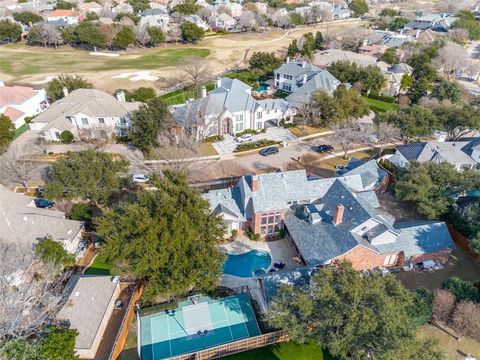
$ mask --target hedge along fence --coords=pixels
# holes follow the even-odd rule
[[[289,340],[289,337],[286,331],[281,330],[245,339],[239,340],[226,344],[206,349],[199,351],[170,358],[170,360],[204,360],[218,358],[237,353],[251,350],[275,344]]]
[[[237,146],[234,151],[235,152],[239,152],[257,149],[269,146],[276,145],[280,144],[282,142],[271,140],[265,139],[261,139],[259,140],[254,142],[242,143]]]
[[[458,246],[464,250],[471,259],[476,261],[480,260],[480,254],[478,254],[471,250],[469,245],[470,243],[469,239],[457,230],[456,230],[452,224],[448,224],[447,226],[451,236],[454,241]]]

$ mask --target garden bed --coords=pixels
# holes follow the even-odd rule
[[[252,150],[259,149],[265,147],[281,144],[279,143],[281,142],[272,140],[265,139],[261,139],[254,142],[244,143],[240,144],[236,147],[234,151],[235,153]]]

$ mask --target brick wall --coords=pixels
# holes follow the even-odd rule
[[[261,221],[262,215],[265,215],[280,212],[281,221],[283,225],[283,222],[285,214],[285,210],[274,210],[276,211],[272,211],[261,213],[254,213],[250,225],[254,233],[262,234],[261,233]],[[261,238],[267,240],[271,239],[275,239],[279,236],[275,235],[262,235]]]
[[[412,256],[411,261],[411,263],[415,264],[423,261],[430,260],[436,260],[440,261],[444,263],[447,262],[450,255],[452,251],[452,249],[444,249],[434,253],[423,254],[415,256]]]
[[[353,268],[356,270],[366,270],[374,268],[380,266],[384,266],[384,262],[386,257],[393,254],[378,254],[373,251],[362,246],[358,245],[348,252],[332,260],[332,264],[333,263],[341,262],[343,260],[347,260],[352,263]],[[397,262],[389,266],[395,266],[401,258],[401,253],[397,254]]]

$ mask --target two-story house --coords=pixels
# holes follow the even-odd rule
[[[3,82],[0,82],[0,113],[9,117],[17,129],[25,124],[25,118],[37,115],[46,109],[48,105],[47,95],[44,89],[38,90],[29,87],[19,86],[4,86]]]
[[[51,12],[49,12],[46,16],[46,21],[49,22],[53,22],[62,21],[62,20],[68,25],[77,25],[80,21],[80,12],[74,10],[66,9],[58,9]]]
[[[165,32],[168,28],[170,17],[168,12],[160,8],[154,8],[152,9],[147,9],[141,12],[140,13],[139,28],[151,27],[161,27]]]
[[[290,103],[296,106],[309,102],[311,94],[319,90],[324,90],[331,94],[333,93],[340,83],[331,73],[305,61],[291,61],[288,57],[286,62],[278,68],[274,70],[274,85],[276,89],[286,92],[291,94],[285,99]]]
[[[303,170],[242,177],[233,188],[209,191],[204,197],[210,202],[212,213],[221,216],[229,230],[243,230],[249,227],[255,233],[260,234],[262,239],[276,238],[282,228],[291,247],[304,266],[312,267],[333,265],[344,259],[348,259],[356,270],[371,269],[378,266],[396,266],[428,260],[447,260],[454,245],[445,223],[433,221],[399,223],[378,211],[379,205],[375,193],[364,188],[360,174],[335,178],[309,179]]]
[[[252,88],[239,80],[224,77],[216,80],[216,88],[208,93],[203,87],[201,99],[193,100],[172,109],[173,115],[179,124],[195,122],[204,137],[208,136],[229,134],[233,135],[248,129],[264,130],[269,122],[278,125],[281,120],[290,121],[295,113],[293,108],[284,99],[267,99],[257,100],[252,95]]]
[[[131,126],[131,113],[139,107],[140,103],[136,102],[128,102],[120,101],[108,93],[99,90],[89,89],[77,89],[70,93],[66,92],[66,96],[52,104],[48,109],[33,119],[29,124],[30,129],[37,132],[39,136],[48,141],[60,141],[62,131],[71,131],[76,139],[103,138],[108,138],[114,136],[122,137],[126,136]]]
[[[217,29],[226,30],[234,28],[236,24],[236,20],[232,17],[225,13],[223,13],[217,16],[213,16],[209,19],[211,28],[213,29]]]

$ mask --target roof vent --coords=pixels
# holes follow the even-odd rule
[[[347,208],[350,210],[353,210],[353,207],[351,206]]]
[[[81,296],[80,295],[80,292],[77,291],[73,294],[77,297]]]
[[[27,221],[28,220],[27,216],[24,216],[23,219],[23,221]]]
[[[72,234],[72,230],[70,228],[68,231],[67,229],[67,234],[70,235]]]

